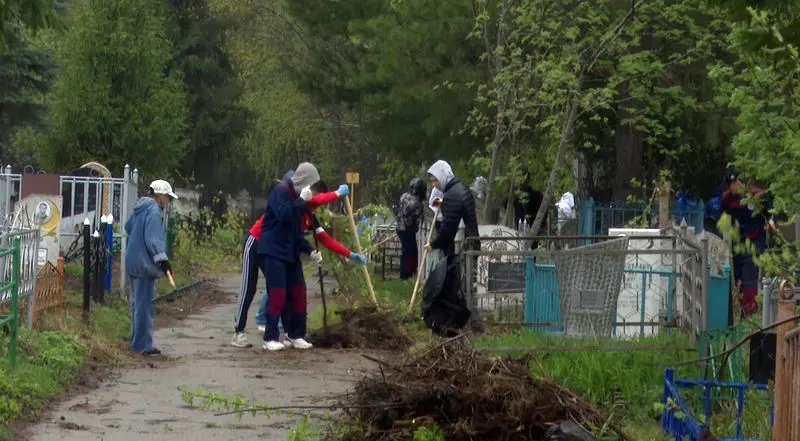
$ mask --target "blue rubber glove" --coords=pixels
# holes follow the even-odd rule
[[[350,190],[348,185],[347,184],[343,184],[339,186],[340,187],[336,191],[339,197],[344,197],[348,195],[349,195]]]
[[[363,265],[367,265],[367,258],[364,256],[360,254],[353,252],[351,252],[349,257],[352,261],[357,262]]]

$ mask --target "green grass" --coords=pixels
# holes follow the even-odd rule
[[[594,339],[572,339],[527,330],[503,334],[482,336],[476,343],[476,347],[487,348],[536,348],[528,351],[503,351],[498,354],[519,355],[524,352],[534,355],[531,366],[534,376],[549,378],[578,393],[591,403],[611,414],[634,440],[667,440],[658,424],[665,367],[675,367],[677,377],[698,378],[698,371],[695,365],[677,366],[677,362],[696,359],[697,355],[687,337],[677,334],[646,337],[630,340]],[[747,394],[742,424],[746,435],[754,439],[770,440],[768,401],[762,392],[752,391]],[[736,407],[734,398],[722,392],[714,401],[714,414],[710,426],[715,435],[733,436]],[[680,392],[699,420],[702,418],[702,401],[701,390],[684,390]],[[613,347],[615,350],[598,350],[597,347]]]

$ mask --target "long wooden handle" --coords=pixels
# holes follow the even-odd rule
[[[166,273],[168,280],[173,289],[176,289],[176,285],[172,274],[170,270],[169,269]]]
[[[416,296],[419,286],[421,278],[422,271],[425,264],[426,258],[428,253],[428,249],[426,247],[423,251],[422,258],[419,264],[414,287],[413,288],[410,302],[409,307],[409,311],[413,308]],[[437,207],[434,214],[426,240],[426,244],[430,243],[432,235],[434,229],[434,225],[439,212],[439,207]]]
[[[363,252],[357,230],[353,214],[352,206],[350,200],[346,197],[344,198],[348,217],[355,241],[356,249],[359,254],[363,254]],[[366,265],[361,265],[363,274],[366,281],[369,293],[374,304],[378,306],[378,304],[374,289],[368,269]]]

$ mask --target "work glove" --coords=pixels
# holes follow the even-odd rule
[[[160,262],[159,263],[159,264],[163,273],[166,275],[167,273],[172,271],[171,268],[171,266],[168,260],[164,260]]]
[[[347,184],[343,184],[338,187],[338,188],[336,192],[339,198],[343,197],[348,196],[350,192],[350,188]]]
[[[306,202],[310,201],[312,197],[312,193],[310,188],[311,187],[307,186],[301,190],[300,194],[300,198]]]
[[[310,253],[310,258],[314,261],[319,265],[321,265],[323,261],[323,259],[322,255],[319,251],[315,250]]]
[[[357,262],[363,265],[366,265],[368,261],[367,262],[367,258],[363,255],[353,252],[351,252],[349,256],[350,260]]]

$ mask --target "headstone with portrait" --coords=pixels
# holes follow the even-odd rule
[[[40,239],[37,257],[37,263],[40,268],[45,262],[49,262],[56,267],[59,254],[60,226],[62,207],[62,197],[53,195],[31,194],[20,200],[17,205],[20,209],[27,213],[31,224],[40,228]]]

